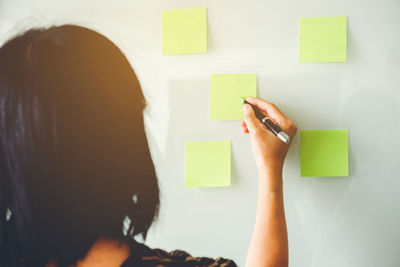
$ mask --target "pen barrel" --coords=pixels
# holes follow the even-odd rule
[[[261,121],[266,117],[256,106],[252,106],[255,113],[255,116]]]
[[[283,132],[283,131],[278,125],[273,122],[267,117],[256,107],[254,107],[256,117],[270,130],[276,135],[277,135],[281,132]]]
[[[264,122],[263,124],[277,136],[278,136],[279,132],[280,133],[284,131],[276,124],[266,117],[264,117]]]
[[[256,117],[270,130],[276,135],[283,131],[280,127],[273,122],[260,111],[256,106],[252,105]]]
[[[273,122],[259,110],[257,106],[251,104],[244,100],[243,102],[244,104],[248,104],[253,108],[255,115],[259,121],[263,123],[268,130],[269,130],[276,136],[281,140],[287,144],[289,144],[290,140],[290,138],[285,131],[276,124]]]

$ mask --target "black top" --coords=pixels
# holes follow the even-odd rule
[[[143,244],[139,243],[135,241],[130,242],[131,251],[131,255],[120,267],[144,266],[143,267],[149,266],[166,267],[175,267],[179,266],[186,267],[219,267],[217,266],[226,267],[238,267],[233,260],[225,259],[220,257],[215,259],[203,257],[193,257],[187,253],[183,251],[179,250],[175,250],[171,252],[167,252],[163,250],[159,249],[152,249]]]

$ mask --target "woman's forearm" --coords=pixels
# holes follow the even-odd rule
[[[270,169],[260,172],[258,194],[258,200],[255,223],[252,237],[247,256],[246,267],[252,267],[254,266],[261,267],[265,266],[270,267],[284,267],[288,266],[288,241],[283,198],[282,170],[274,171]]]
[[[283,193],[282,171],[286,155],[289,149],[289,145],[283,142],[268,130],[259,120],[251,106],[246,103],[243,107],[244,119],[242,126],[243,131],[250,134],[252,149],[259,172],[258,204],[257,205],[256,218],[251,242],[248,251],[246,263],[247,267],[288,267],[288,240],[284,208]],[[247,97],[246,101],[253,105],[257,106],[263,114],[279,125],[289,136],[292,141],[297,131],[296,125],[288,118],[273,104],[267,101],[257,98]]]

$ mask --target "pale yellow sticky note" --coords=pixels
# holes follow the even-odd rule
[[[299,24],[299,62],[345,62],[347,55],[347,17],[342,16],[340,17],[312,17],[300,18]]]
[[[300,132],[301,154],[301,176],[306,177],[346,176],[348,176],[348,130],[307,130]]]
[[[231,178],[231,141],[209,141],[205,142],[185,142],[185,187],[223,187],[230,186]]]
[[[186,54],[203,53],[207,52],[207,8],[191,8],[189,9],[163,10],[162,13],[162,54],[165,55]]]
[[[243,104],[240,98],[243,97],[257,97],[257,74],[213,74],[211,77],[211,107],[210,116],[211,120],[242,120],[243,118],[242,110]]]

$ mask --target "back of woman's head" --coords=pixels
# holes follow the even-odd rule
[[[48,29],[31,30],[9,41],[0,50],[0,266],[13,266],[15,261],[23,259],[28,265],[40,266],[49,258],[59,259],[60,266],[70,264],[84,255],[98,237],[124,238],[121,221],[128,215],[132,222],[127,236],[145,235],[158,212],[159,200],[159,189],[144,130],[143,113],[145,102],[138,79],[126,58],[110,40],[94,31],[78,26],[65,25]],[[9,210],[12,216],[6,216]]]

